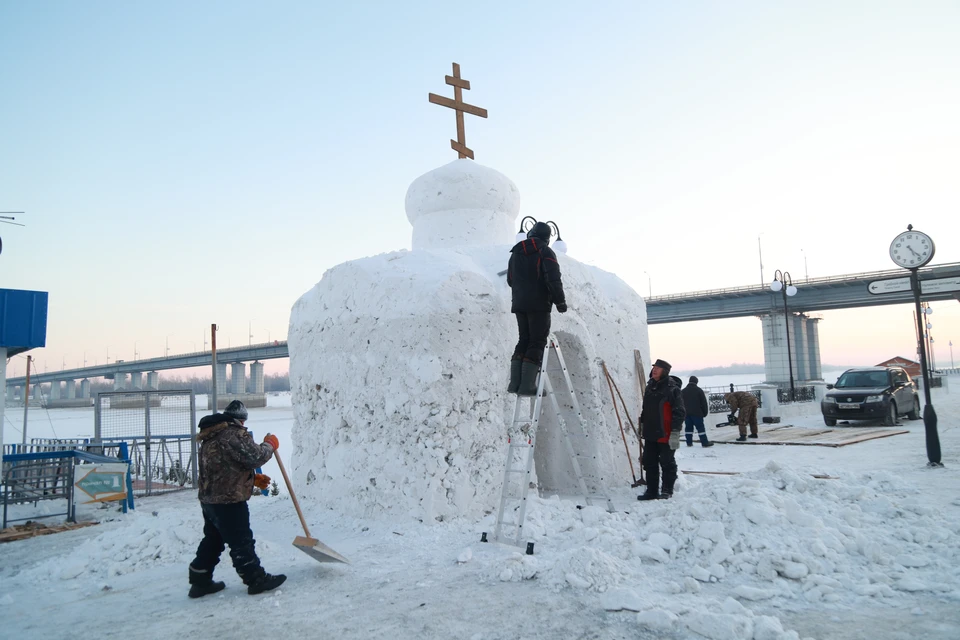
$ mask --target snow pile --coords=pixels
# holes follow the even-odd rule
[[[294,409],[294,473],[304,492],[345,513],[361,516],[390,512],[425,520],[442,520],[457,516],[479,517],[494,508],[500,488],[514,397],[504,393],[517,330],[505,277],[512,231],[497,244],[473,245],[472,234],[491,243],[502,234],[483,220],[515,220],[520,204],[500,174],[459,160],[415,182],[408,196],[408,214],[415,227],[415,245],[432,248],[395,252],[348,262],[329,270],[315,287],[300,298],[292,310],[289,332],[290,372]],[[570,312],[553,317],[553,330],[561,345],[585,416],[600,416],[582,453],[598,463],[587,475],[625,475],[628,463],[598,361],[605,360],[630,407],[637,407],[633,349],[648,355],[644,300],[616,276],[559,256]],[[555,417],[541,423],[536,456],[537,480],[545,492],[575,488],[569,463],[565,465]],[[427,238],[452,238],[463,240],[428,243]],[[429,233],[416,234],[429,218]]]
[[[732,478],[682,479],[674,500],[631,505],[631,513],[608,513],[596,507],[574,510],[568,502],[531,497],[526,532],[537,548],[537,563],[523,572],[516,556],[492,558],[484,573],[486,580],[534,579],[552,591],[570,588],[604,593],[605,609],[638,611],[638,625],[662,631],[684,628],[708,638],[797,638],[795,633],[784,631],[777,619],[754,616],[740,604],[768,600],[782,607],[801,600],[812,604],[894,598],[905,592],[923,591],[954,601],[960,601],[960,550],[955,543],[960,523],[920,503],[918,491],[895,476],[882,472],[825,481],[770,462],[763,470]],[[706,595],[690,596],[724,582],[722,593],[736,597],[720,602]]]
[[[83,582],[101,580],[171,564],[187,564],[192,560],[201,536],[202,522],[198,516],[199,508],[195,512],[167,509],[156,512],[134,510],[123,516],[122,520],[101,525],[105,530],[94,537],[86,540],[70,553],[66,560],[56,557],[44,561],[26,571],[28,578],[51,583],[79,579]]]

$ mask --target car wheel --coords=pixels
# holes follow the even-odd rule
[[[913,398],[914,402],[913,409],[909,412],[907,417],[911,420],[918,420],[921,418],[920,411],[920,404],[919,399],[915,394]]]
[[[823,419],[826,426],[832,427],[836,426],[837,422],[838,421],[834,418],[829,418],[825,416],[824,417]]]
[[[896,404],[894,401],[890,401],[888,408],[888,411],[882,423],[887,426],[893,426],[897,423],[898,415]]]

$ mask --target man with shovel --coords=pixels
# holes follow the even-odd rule
[[[280,445],[275,435],[267,435],[258,446],[244,424],[249,414],[241,401],[233,400],[223,412],[203,417],[199,423],[199,496],[204,520],[203,537],[198,547],[196,556],[189,568],[190,598],[197,598],[220,591],[225,587],[224,583],[212,581],[214,570],[226,545],[230,546],[230,554],[235,569],[247,587],[248,593],[253,595],[274,589],[285,581],[286,575],[272,575],[265,572],[255,551],[255,542],[250,526],[247,501],[252,495],[256,483],[265,484],[264,478],[255,478],[254,470],[270,460]]]

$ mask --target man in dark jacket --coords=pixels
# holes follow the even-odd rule
[[[550,331],[552,305],[556,305],[558,312],[565,313],[567,309],[558,261],[555,253],[548,245],[552,230],[548,224],[538,221],[528,233],[527,239],[518,243],[512,248],[507,271],[507,283],[512,289],[512,311],[516,316],[519,333],[519,339],[512,358],[508,392],[526,396],[536,395],[538,374]]]
[[[256,445],[249,431],[243,426],[249,414],[241,401],[233,400],[222,412],[201,418],[199,425],[199,496],[204,520],[203,537],[189,568],[190,598],[196,598],[223,590],[225,583],[212,581],[213,572],[227,544],[230,548],[230,554],[235,569],[252,595],[271,590],[281,585],[286,579],[285,575],[272,575],[265,572],[255,551],[255,542],[250,526],[247,501],[252,496],[255,480],[254,469],[269,461],[279,446],[276,436],[267,435],[262,444]]]
[[[677,478],[677,465],[675,459],[675,451],[679,446],[679,439],[685,415],[684,405],[679,380],[668,376],[671,366],[668,362],[658,359],[653,365],[643,398],[640,420],[644,449],[641,462],[646,472],[646,492],[638,497],[638,501],[672,497],[675,482]],[[660,472],[661,466],[663,471],[663,487],[659,488]]]
[[[683,388],[682,395],[686,412],[685,423],[685,435],[688,448],[693,446],[693,430],[695,426],[703,447],[710,447],[714,444],[709,442],[705,430],[704,419],[709,413],[709,405],[705,393],[698,386],[699,379],[695,376],[690,376],[687,387]]]

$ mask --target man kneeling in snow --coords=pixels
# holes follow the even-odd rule
[[[567,309],[558,260],[554,252],[548,245],[552,232],[551,227],[547,223],[537,222],[528,233],[528,239],[519,242],[512,248],[507,270],[507,281],[512,290],[512,310],[518,322],[519,339],[512,358],[508,392],[524,396],[533,396],[537,394],[538,382],[537,378],[551,327],[551,311],[554,303],[559,313],[565,313]]]
[[[255,478],[254,469],[269,461],[280,445],[275,435],[267,435],[262,444],[256,445],[249,431],[243,426],[249,414],[241,401],[233,400],[221,414],[215,413],[200,420],[197,439],[199,444],[199,495],[204,521],[203,538],[198,547],[196,557],[189,566],[190,598],[196,598],[220,591],[225,587],[224,583],[212,581],[213,572],[226,545],[230,545],[230,553],[234,567],[252,595],[271,590],[281,585],[286,579],[285,575],[272,575],[265,572],[255,551],[255,542],[250,526],[247,501],[252,496],[255,483],[263,489],[270,479]]]

